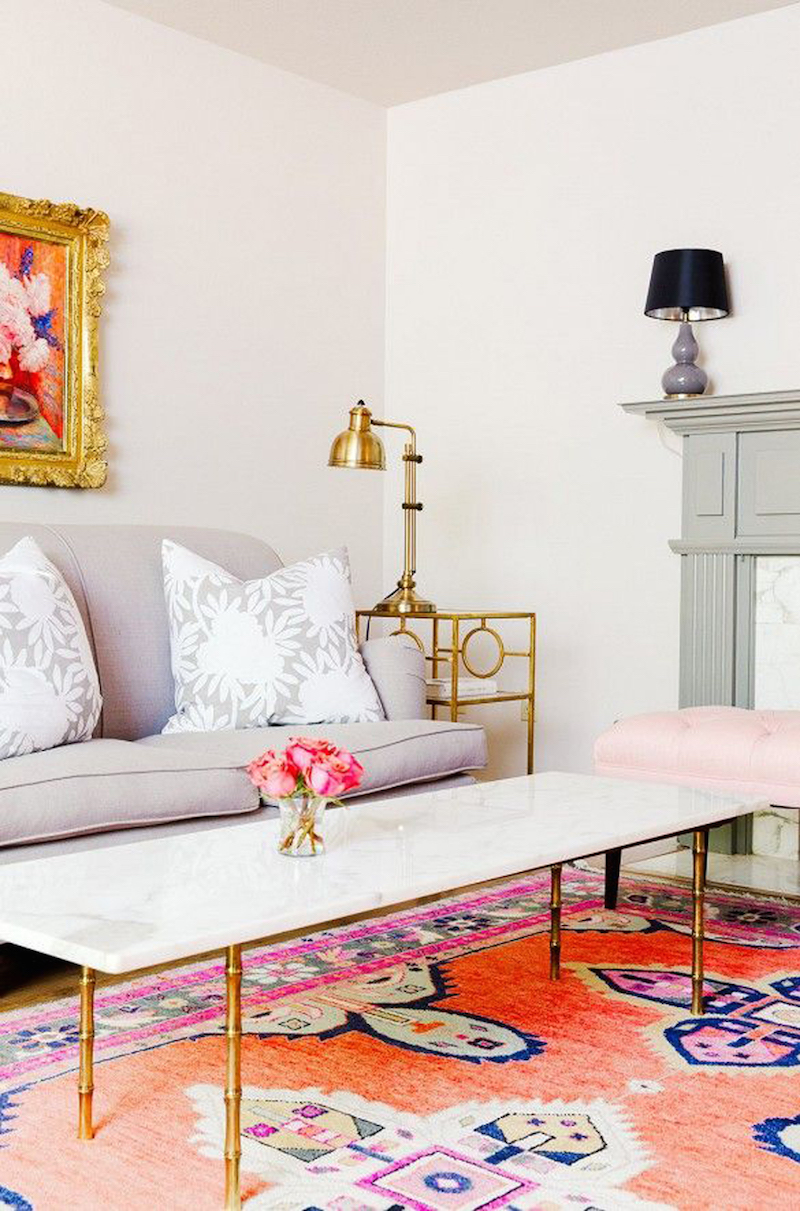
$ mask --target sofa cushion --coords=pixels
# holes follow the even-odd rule
[[[707,706],[640,715],[621,720],[597,739],[594,752],[595,773],[606,775],[684,784],[723,793],[762,797],[777,806],[800,807],[800,710],[765,711],[722,706]]]
[[[244,772],[198,748],[190,754],[114,740],[100,739],[0,761],[0,846],[5,846],[180,819],[244,812],[258,808],[257,793]]]
[[[255,810],[237,814],[229,814],[223,818],[210,816],[170,821],[116,830],[90,833],[23,845],[0,847],[0,867],[58,854],[84,852],[97,848],[114,847],[151,839],[217,829],[221,827],[231,828],[277,817],[277,807],[264,805]],[[475,779],[468,774],[462,773],[424,784],[414,784],[371,794],[364,797],[363,802],[383,802],[401,796],[413,796],[436,791],[455,790],[475,784]]]
[[[274,724],[374,721],[384,718],[380,702],[356,646],[355,619],[348,554],[345,548],[320,554],[253,580],[243,581],[181,545],[165,539],[163,546],[165,592],[168,610],[176,711],[161,731],[168,733],[254,728]]]
[[[0,561],[0,760],[90,739],[100,715],[101,699],[98,676],[83,619],[68,584],[56,566],[48,560],[33,538],[23,538]]]
[[[398,720],[423,719],[426,713],[426,701],[425,656],[415,641],[401,634],[367,640],[361,644],[359,650],[369,675],[375,686],[386,718]]]
[[[424,720],[392,720],[370,723],[305,725],[301,728],[279,726],[247,730],[161,734],[136,742],[138,747],[181,754],[189,764],[201,755],[231,769],[240,768],[268,748],[282,749],[293,735],[322,736],[352,752],[364,766],[365,776],[356,794],[361,795],[393,787],[443,777],[450,774],[483,767],[487,759],[485,733],[479,725]]]

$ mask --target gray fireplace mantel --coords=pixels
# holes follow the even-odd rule
[[[800,555],[800,390],[756,394],[660,400],[620,404],[626,412],[659,422],[683,437],[683,502],[681,536],[669,543],[681,560],[681,613],[680,706],[723,704],[750,707],[754,705],[755,613],[756,560],[763,555]],[[736,849],[745,848],[743,837],[733,838]]]
[[[800,428],[800,390],[778,392],[721,396],[706,396],[689,399],[662,399],[650,401],[625,403],[620,405],[626,412],[662,422],[669,429],[682,435],[716,432]]]

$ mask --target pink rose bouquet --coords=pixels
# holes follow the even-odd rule
[[[317,853],[317,846],[322,847],[322,839],[316,830],[317,819],[329,803],[340,804],[342,795],[359,786],[363,776],[363,768],[352,754],[324,739],[293,737],[282,754],[269,749],[246,765],[246,772],[265,800],[278,802],[281,809],[281,832],[280,851],[286,853]]]

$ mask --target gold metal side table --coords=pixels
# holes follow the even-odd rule
[[[417,643],[431,668],[431,678],[438,678],[443,665],[449,668],[449,692],[443,695],[428,694],[427,701],[434,720],[439,709],[447,709],[451,721],[457,721],[459,711],[472,705],[512,702],[526,703],[525,720],[527,731],[527,773],[533,773],[535,694],[536,614],[529,612],[483,612],[442,611],[421,615],[401,615],[373,609],[356,612],[356,627],[358,643],[367,637],[372,619],[388,619],[395,625],[390,634],[406,634]],[[506,660],[524,660],[524,686],[518,690],[502,690],[484,695],[464,695],[459,692],[461,667],[473,678],[492,679],[504,667]],[[495,663],[489,668],[480,671],[470,660],[469,649],[476,636],[487,635],[494,641],[497,651]],[[524,631],[524,638],[518,646],[509,647],[496,624],[503,624]]]

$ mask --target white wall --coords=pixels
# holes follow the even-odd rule
[[[380,520],[382,478],[331,471],[324,466],[329,442],[354,396],[362,394],[388,416],[418,423],[421,451],[420,586],[444,605],[537,608],[540,621],[539,767],[587,768],[592,738],[617,715],[676,703],[679,560],[666,547],[679,528],[679,459],[661,446],[656,428],[621,413],[616,401],[656,396],[674,329],[641,316],[652,254],[659,248],[695,244],[721,248],[730,264],[735,316],[698,329],[717,392],[796,386],[800,360],[800,170],[795,152],[800,100],[794,81],[800,36],[798,7],[400,107],[389,113],[387,401],[382,405],[384,366],[385,112],[368,104],[89,0],[0,0],[0,21],[10,63],[30,63],[24,87],[7,88],[0,114],[4,190],[101,207],[112,216],[112,264],[101,331],[102,387],[111,444],[109,485],[99,492],[0,487],[0,517],[36,520],[190,522],[247,529],[273,540],[288,559],[343,540],[351,546],[362,602],[392,587],[400,560],[399,482],[392,471]],[[496,773],[521,768],[523,730],[513,708],[491,710]]]
[[[356,395],[380,400],[383,383],[385,188],[385,114],[384,110],[90,0],[0,0],[0,29],[14,85],[6,88],[0,118],[4,191],[104,208],[112,219],[111,263],[101,331],[101,379],[110,445],[109,486],[98,492],[0,486],[0,518],[67,522],[173,522],[216,525],[252,531],[271,540],[288,559],[346,540],[365,599],[380,588],[380,478],[339,473],[325,467],[329,444]]]
[[[422,453],[421,587],[443,604],[476,608],[536,608],[540,622],[539,768],[588,769],[593,737],[620,715],[676,705],[680,561],[666,547],[680,526],[680,460],[661,445],[656,427],[621,413],[617,401],[657,397],[675,328],[642,316],[652,256],[660,248],[703,245],[723,250],[729,265],[735,316],[697,329],[717,393],[792,388],[800,382],[800,162],[796,153],[800,116],[796,71],[800,40],[800,9],[793,7],[667,40],[414,103],[391,111],[389,122],[387,415],[417,423]],[[495,773],[522,769],[522,727],[510,708],[493,745]],[[387,575],[398,561],[393,484],[385,493]]]

